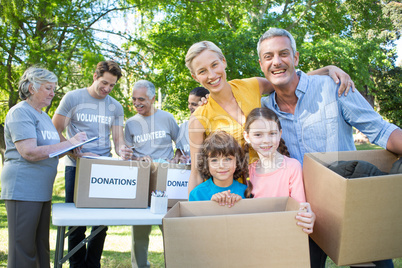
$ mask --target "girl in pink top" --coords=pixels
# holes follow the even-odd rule
[[[313,232],[313,228],[315,219],[315,215],[311,210],[310,204],[306,203],[301,164],[295,159],[289,157],[289,153],[283,139],[281,139],[282,129],[277,115],[271,110],[267,108],[256,108],[251,111],[247,118],[245,125],[244,138],[247,143],[245,147],[250,146],[258,153],[259,159],[249,165],[249,174],[248,187],[245,193],[246,197],[252,197],[256,198],[265,197],[274,197],[289,196],[300,202],[300,211],[296,217],[298,225],[302,227],[304,232],[309,234]]]

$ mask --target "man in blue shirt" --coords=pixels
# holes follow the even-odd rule
[[[402,131],[396,126],[387,122],[377,113],[373,109],[359,92],[352,92],[346,97],[338,97],[337,91],[338,85],[329,76],[307,76],[304,72],[294,70],[298,63],[299,57],[293,37],[282,34],[282,29],[270,29],[260,39],[258,49],[260,60],[260,66],[266,77],[274,86],[275,92],[269,96],[262,98],[262,106],[270,108],[276,112],[283,128],[282,138],[284,139],[292,157],[298,159],[302,164],[304,154],[314,152],[347,151],[356,150],[353,139],[352,126],[358,129],[367,136],[371,142],[398,154],[402,154]]]
[[[273,85],[275,92],[267,97],[263,97],[261,101],[262,105],[275,111],[279,118],[283,129],[282,136],[292,157],[297,159],[303,164],[304,153],[317,152],[344,151],[356,150],[352,133],[352,126],[357,128],[368,137],[371,142],[398,154],[402,154],[402,131],[396,126],[387,122],[377,113],[372,108],[359,92],[352,92],[346,97],[339,97],[337,91],[338,85],[329,76],[308,76],[301,71],[296,71],[299,59],[299,54],[296,50],[296,44],[291,34],[282,29],[271,28],[261,37],[257,46],[259,57],[260,66],[266,77]],[[326,254],[324,253],[315,260],[315,254],[311,255],[311,261],[312,267],[325,267]],[[394,267],[388,260],[387,265],[383,265],[386,261],[377,262],[377,267]]]

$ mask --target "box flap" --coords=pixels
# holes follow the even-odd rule
[[[286,210],[287,211],[298,211],[300,208],[300,203],[294,199],[290,197],[289,197],[287,201]]]
[[[244,199],[235,204],[233,207],[229,208],[226,206],[221,206],[217,203],[213,201],[201,201],[183,202],[179,202],[179,206],[177,203],[174,207],[178,206],[180,213],[180,217],[205,216],[220,215],[241,214],[285,211],[287,207],[289,197],[276,197],[274,198],[264,198],[248,199]],[[299,207],[294,204],[288,208],[294,211],[298,211]],[[167,214],[166,216],[170,217],[171,214]]]
[[[165,214],[164,218],[169,218],[180,217],[180,202],[178,202],[171,208],[167,210],[169,211]]]
[[[376,166],[384,172],[388,172],[391,168],[393,163],[398,159],[397,155],[392,153],[387,150],[361,150],[359,151],[347,151],[335,152],[315,153],[311,153],[305,154],[305,158],[307,157],[311,158],[325,166],[327,166],[332,163],[336,161],[342,161],[361,160],[366,161]]]

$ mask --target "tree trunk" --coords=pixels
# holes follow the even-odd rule
[[[364,87],[364,91],[362,92],[361,93],[365,99],[369,102],[369,103],[374,109],[374,104],[375,100],[374,96],[373,96],[369,94],[368,86],[366,84]]]

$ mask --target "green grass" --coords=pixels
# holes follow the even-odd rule
[[[382,149],[382,147],[372,144],[366,143],[362,144],[360,144],[356,145],[357,150],[373,150]]]
[[[101,262],[101,266],[105,268],[131,268],[131,226],[110,226],[108,230]],[[149,254],[149,260],[152,266],[156,268],[164,268],[163,243],[162,234],[158,226],[153,226],[150,239]],[[7,267],[8,240],[7,217],[4,201],[0,199],[0,268]],[[52,203],[57,203],[64,202],[64,166],[60,164],[59,169],[54,186]],[[54,266],[55,245],[56,243],[57,227],[51,224],[50,231],[50,247],[51,267]],[[67,254],[67,241],[66,239],[65,244],[64,254]],[[63,268],[69,268],[68,261],[63,264]],[[91,228],[88,228],[88,235]],[[1,171],[1,164],[0,166],[0,173]]]
[[[103,268],[131,268],[131,226],[110,226],[108,230],[101,262]],[[161,232],[157,226],[153,226],[153,227],[150,239],[149,258],[152,267],[157,268],[164,267],[163,244],[163,240]],[[0,268],[7,267],[7,252],[8,248],[7,219],[4,201],[0,200]],[[53,203],[64,202],[64,169],[63,165],[59,165],[59,171],[56,178],[53,194]],[[51,258],[51,267],[53,267],[56,236],[57,228],[51,224],[50,234]],[[368,144],[363,144],[361,145],[357,145],[357,150],[366,150],[381,149],[377,146]],[[402,258],[394,259],[394,267],[402,268]],[[333,268],[338,267],[328,257],[326,267]],[[68,262],[63,265],[63,268],[68,268]],[[65,254],[67,252],[65,246]]]

